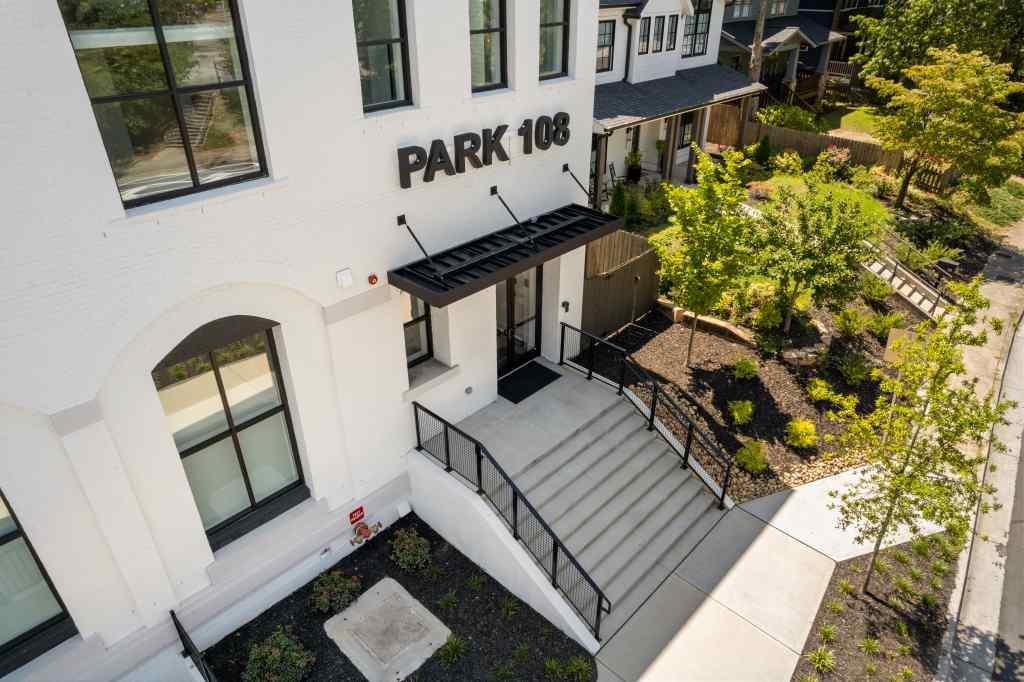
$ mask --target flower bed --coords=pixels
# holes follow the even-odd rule
[[[453,640],[463,643],[444,647],[409,680],[595,680],[595,664],[589,653],[508,591],[411,513],[326,571],[324,575],[340,570],[346,577],[357,577],[362,591],[386,577],[394,578],[453,632]],[[357,681],[365,679],[327,636],[322,625],[337,611],[320,612],[313,606],[326,601],[344,605],[350,581],[336,583],[324,600],[322,588],[314,600],[314,580],[269,608],[265,612],[206,651],[206,659],[220,680],[243,680],[252,648],[270,638],[280,628],[316,658],[301,680]],[[415,529],[429,544],[429,560],[424,568],[405,570],[396,563],[391,543],[402,530]],[[410,568],[419,562],[419,549],[407,541],[403,559]]]
[[[871,554],[841,562],[837,565],[804,647],[804,652],[792,678],[799,682],[842,680],[928,680],[934,677],[939,661],[948,605],[955,581],[956,557],[961,546],[950,541],[945,533],[884,550],[871,581],[869,593],[861,593]]]

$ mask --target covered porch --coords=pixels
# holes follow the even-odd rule
[[[715,104],[740,100],[761,93],[765,87],[722,65],[714,64],[677,72],[674,76],[639,83],[619,82],[598,86],[595,91],[595,114],[591,166],[591,191],[593,206],[607,206],[612,189],[620,182],[640,183],[668,181],[674,184],[684,184],[693,180],[692,144],[704,149],[706,143],[710,107]]]

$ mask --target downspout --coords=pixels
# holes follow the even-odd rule
[[[624,75],[622,81],[624,82],[628,80],[630,71],[632,49],[632,39],[633,27],[629,20],[630,19],[623,14],[623,19],[624,23],[627,27],[627,48]]]

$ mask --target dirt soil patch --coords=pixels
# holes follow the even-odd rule
[[[857,395],[860,409],[870,410],[878,394],[877,383],[869,379],[858,386],[848,385],[831,363],[799,369],[733,340],[698,328],[690,368],[684,364],[690,328],[682,324],[673,324],[658,312],[652,312],[634,324],[626,327],[608,339],[631,353],[634,360],[659,380],[681,407],[688,410],[694,419],[730,457],[750,438],[763,442],[769,469],[756,477],[735,466],[728,494],[739,502],[810,482],[848,469],[862,462],[831,450],[824,438],[840,433],[841,425],[828,416],[831,405],[811,402],[806,387],[812,377],[826,378],[837,392]],[[814,422],[820,442],[816,448],[797,449],[785,444],[785,427],[794,418],[805,418]],[[834,337],[830,353],[840,355],[853,350],[864,353],[871,362],[880,364],[885,347],[866,333],[854,343]],[[749,423],[737,427],[730,418],[729,402],[747,399],[753,403],[754,414]],[[748,380],[735,379],[732,366],[741,358],[753,359],[759,364],[758,377]],[[795,347],[809,346],[821,340],[814,328],[805,322],[794,335]],[[915,310],[901,308],[898,297],[891,296],[880,310],[898,309],[904,313],[907,327],[923,319]],[[717,463],[695,448],[695,454],[706,470],[720,480]],[[811,314],[834,334],[835,325],[829,312],[812,309]],[[608,368],[603,373],[615,377],[614,370]],[[686,434],[676,434],[683,442]]]
[[[803,654],[792,679],[798,681],[816,679],[822,682],[876,680],[931,680],[936,673],[941,653],[941,642],[946,626],[946,610],[955,582],[957,546],[948,543],[946,534],[939,534],[884,550],[872,579],[869,593],[861,593],[871,554],[841,562],[837,565],[805,645]],[[831,674],[815,668],[809,654],[822,646],[833,654],[835,669]]]
[[[425,663],[410,680],[436,681],[495,680],[545,680],[545,661],[555,659],[562,665],[573,656],[587,660],[592,674],[596,667],[589,653],[503,587],[411,513],[327,570],[338,569],[360,578],[363,591],[387,576],[394,578],[466,644],[465,655],[450,667],[445,667],[436,655]],[[206,659],[220,680],[241,680],[251,648],[283,624],[317,659],[304,681],[359,681],[366,680],[326,634],[323,625],[334,613],[319,613],[310,608],[311,582],[269,608],[265,612],[206,651]],[[432,562],[425,570],[414,573],[403,572],[390,558],[390,539],[396,530],[413,527],[430,542]],[[452,591],[455,604],[446,610],[438,605]]]

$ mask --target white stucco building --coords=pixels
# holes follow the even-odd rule
[[[2,185],[4,202],[0,354],[0,674],[11,680],[181,680],[183,662],[168,612],[175,610],[203,647],[233,630],[352,550],[350,514],[362,508],[367,520],[391,523],[409,506],[408,453],[415,444],[412,399],[457,421],[495,400],[498,373],[539,353],[557,360],[559,323],[580,321],[585,242],[609,228],[597,214],[571,214],[590,231],[539,249],[499,282],[471,272],[441,306],[424,304],[390,282],[388,274],[424,257],[399,215],[432,256],[515,224],[502,202],[524,221],[588,199],[562,165],[583,177],[592,148],[597,0],[508,0],[497,14],[461,0],[350,0],[294,4],[240,0],[8,1],[0,12]],[[678,67],[635,57],[629,79],[641,81]],[[722,0],[715,1],[706,63],[714,64]],[[533,225],[565,222],[565,212]]]

